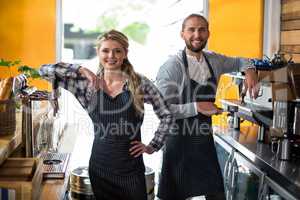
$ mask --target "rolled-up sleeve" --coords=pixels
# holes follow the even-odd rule
[[[181,71],[175,70],[180,68],[179,63],[178,63],[174,61],[168,62],[167,62],[162,66],[160,68],[156,78],[156,84],[163,96],[169,104],[170,105],[170,109],[173,115],[176,119],[182,119],[192,117],[197,115],[198,114],[197,110],[195,106],[195,102],[185,103],[180,103],[179,99],[183,97],[180,96],[182,95],[180,90],[184,87],[183,74]]]
[[[155,132],[153,139],[150,141],[149,145],[151,146],[157,151],[164,145],[165,139],[171,129],[171,128],[174,123],[174,119],[169,109],[169,107],[167,103],[159,91],[153,83],[148,79],[144,77],[142,77],[142,82],[141,87],[142,91],[144,94],[144,102],[147,103],[152,104],[154,112],[156,114],[160,121],[159,125],[156,131]]]
[[[69,91],[75,96],[82,106],[86,109],[89,101],[92,95],[93,91],[91,88],[88,88],[88,80],[80,75],[78,72],[80,65],[76,64],[62,63],[63,62],[59,63],[53,64],[48,64],[42,65],[40,69],[39,68],[39,73],[41,77],[51,82],[54,87],[53,89],[57,89],[57,87],[61,87]]]
[[[221,66],[217,68],[219,69],[217,70],[221,70],[221,74],[225,73],[241,71],[244,71],[250,68],[255,68],[255,67],[249,58],[235,57],[230,57],[220,54],[212,53],[213,57],[210,59],[215,59],[211,61],[218,63],[215,65],[217,66]]]

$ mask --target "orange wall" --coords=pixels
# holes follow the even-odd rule
[[[253,58],[261,58],[263,53],[262,44],[263,46],[263,10],[264,0],[209,0],[209,8],[210,38],[208,44],[208,49],[214,51],[230,56],[237,56]],[[222,76],[219,83],[216,98],[216,104],[221,107],[220,99],[238,99],[238,88],[232,83],[232,79],[226,76]],[[227,122],[226,114],[213,117],[213,124],[226,126]],[[249,125],[247,122],[245,125]]]
[[[0,13],[0,28],[1,26],[0,35],[0,58],[3,58],[7,60],[22,60],[21,64],[36,67],[44,63],[50,63],[55,62],[56,52],[55,54],[56,42],[55,34],[56,26],[56,0],[1,0]],[[47,88],[48,84],[44,81],[40,80],[31,81],[32,84],[36,85],[40,88]],[[5,68],[0,68],[0,78],[7,77],[9,73]]]
[[[237,56],[251,57],[262,58],[263,32],[263,8],[264,0],[253,0],[249,1],[241,0],[209,0],[209,13],[210,33],[211,31],[210,39],[207,47],[211,50],[226,54],[226,55]]]

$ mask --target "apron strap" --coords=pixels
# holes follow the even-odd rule
[[[184,48],[182,52],[182,54],[183,62],[187,73],[188,65],[188,64],[186,52],[186,48]],[[188,73],[187,74],[188,76]]]
[[[211,65],[207,58],[207,57],[203,51],[202,54],[203,55],[206,62],[208,66],[209,70],[211,74],[211,79],[213,80],[210,80],[216,84],[217,84],[216,76],[215,75]]]
[[[187,97],[186,102],[191,102],[191,86],[189,73],[188,68],[188,64],[186,52],[186,48],[184,48],[182,52],[182,56],[185,72],[185,73],[187,80],[187,87],[186,92],[187,92],[186,97],[186,99]]]

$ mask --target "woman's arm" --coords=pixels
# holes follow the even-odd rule
[[[157,151],[164,145],[165,139],[165,138],[170,131],[172,126],[174,122],[174,119],[169,109],[168,105],[159,91],[155,85],[148,79],[144,77],[142,77],[142,84],[141,88],[144,93],[144,99],[145,103],[147,103],[152,104],[154,112],[158,117],[160,121],[159,125],[156,131],[155,130],[155,135],[153,139],[151,141],[148,146],[152,147],[155,151]]]
[[[89,87],[89,79],[84,76],[80,73],[81,67],[79,66],[81,65],[64,63],[60,62],[62,63],[50,64],[42,65],[39,71],[40,75],[45,79],[52,83],[54,87],[53,89],[58,89],[56,88],[61,87],[69,91],[75,96],[82,106],[86,109],[93,92],[92,87]]]

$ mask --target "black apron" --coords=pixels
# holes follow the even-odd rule
[[[224,193],[223,180],[217,157],[212,134],[212,122],[211,117],[208,117],[198,112],[198,115],[190,118],[176,120],[177,131],[167,138],[163,155],[163,161],[161,174],[158,193],[158,197],[164,200],[183,200],[190,197],[220,193]],[[204,54],[203,55],[207,63],[211,76],[207,81],[207,85],[201,85],[195,81],[189,78],[187,57],[186,56],[185,49],[182,53],[186,74],[189,80],[188,84],[184,88],[180,104],[203,101],[209,101],[214,102],[215,100],[216,87],[217,81],[211,66]]]
[[[143,117],[136,114],[136,111],[132,102],[132,95],[128,90],[123,92],[117,96],[113,98],[108,95],[103,91],[99,90],[94,97],[89,107],[89,114],[93,122],[95,135],[89,165],[89,174],[93,191],[97,200],[146,200],[147,198],[144,171],[145,173],[145,168],[142,155],[136,158],[130,155],[129,150],[131,146],[130,142],[136,140],[141,141],[141,133],[140,128],[142,124]]]

